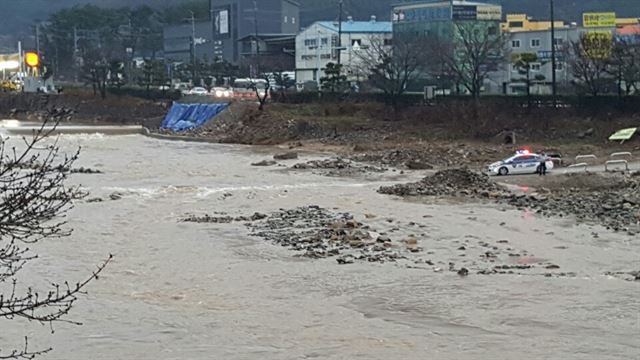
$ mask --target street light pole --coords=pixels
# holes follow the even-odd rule
[[[253,0],[254,10],[254,29],[255,33],[256,55],[256,67],[255,71],[256,73],[256,77],[258,77],[260,73],[261,62],[260,55],[259,33],[258,20],[258,10],[257,1]]]
[[[552,74],[552,86],[553,104],[555,109],[557,98],[557,80],[556,71],[557,67],[556,60],[556,55],[555,32],[555,27],[554,4],[554,0],[550,0],[550,9],[551,31],[551,40]]]
[[[189,10],[191,14],[191,19],[190,17],[192,28],[191,44],[192,48],[192,64],[193,68],[192,70],[192,74],[194,85],[192,86],[197,86],[199,85],[195,83],[196,81],[197,70],[196,69],[197,65],[196,52],[196,40],[195,19],[195,14],[193,11]]]
[[[337,64],[340,65],[341,63],[342,41],[342,31],[343,9],[343,0],[339,0],[339,13],[338,28],[338,32],[337,53]]]

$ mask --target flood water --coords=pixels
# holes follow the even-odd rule
[[[98,203],[79,202],[69,215],[69,225],[75,229],[72,237],[39,243],[33,247],[41,256],[22,272],[23,278],[43,289],[51,281],[79,281],[111,252],[116,256],[99,280],[91,284],[68,318],[83,322],[82,326],[58,323],[52,335],[49,327],[17,320],[1,322],[0,348],[20,347],[24,335],[29,335],[32,349],[54,347],[46,359],[566,359],[640,359],[640,284],[604,274],[608,272],[640,270],[640,248],[638,238],[612,233],[596,226],[578,225],[569,219],[542,219],[530,213],[489,204],[406,201],[375,193],[380,184],[392,181],[392,173],[375,179],[352,179],[324,177],[307,172],[291,172],[276,168],[253,167],[249,164],[272,156],[273,149],[211,144],[163,141],[140,136],[64,135],[60,144],[70,151],[80,145],[83,149],[78,165],[102,170],[104,174],[73,174],[71,182],[80,183],[95,197],[107,198],[114,192],[123,193],[123,199]],[[296,257],[296,253],[248,235],[250,231],[242,224],[199,224],[178,222],[183,215],[221,212],[237,216],[305,205],[315,205],[350,213],[374,227],[385,228],[392,223],[408,234],[414,222],[423,226],[415,234],[424,251],[414,259],[431,260],[435,265],[411,266],[415,262],[337,264],[335,259],[308,259]],[[557,265],[572,276],[545,277],[542,269],[517,274],[460,276],[447,270],[448,262],[483,267],[479,242],[494,243],[508,241],[508,246]],[[467,251],[457,250],[465,243]],[[408,174],[404,180],[420,174]]]

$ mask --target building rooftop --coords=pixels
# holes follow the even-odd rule
[[[382,21],[380,22],[372,20],[370,21],[342,21],[342,33],[392,33],[392,22]],[[337,32],[339,29],[338,22],[322,21],[317,23],[321,24],[320,25],[329,29]]]
[[[453,5],[482,6],[500,6],[495,4],[483,2],[476,1],[456,0],[450,1],[452,0],[409,0],[411,1],[397,2],[391,5],[394,7],[399,7],[419,5],[429,5],[440,6]]]

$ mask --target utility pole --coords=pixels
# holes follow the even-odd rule
[[[40,57],[40,37],[39,24],[38,22],[35,26],[35,37],[36,47],[36,51],[39,55]]]
[[[77,27],[74,26],[73,30],[74,44],[73,61],[73,65],[76,69],[76,71],[74,71],[74,83],[78,83],[79,80],[78,75],[79,69],[77,68],[78,62],[78,36]]]
[[[195,14],[193,11],[189,10],[191,14],[191,19],[190,17],[192,28],[191,44],[192,48],[192,74],[193,86],[197,86],[196,82],[197,68],[196,45],[196,41],[195,18]]]
[[[256,55],[256,66],[255,73],[256,71],[256,76],[259,76],[260,70],[260,47],[259,40],[258,19],[258,10],[257,1],[253,0],[254,10],[254,29],[255,33]]]
[[[556,55],[555,32],[555,27],[554,4],[554,0],[550,0],[550,9],[551,31],[551,52],[552,62],[551,60],[552,66],[552,86],[553,104],[554,108],[556,107],[557,97],[557,86],[556,67],[557,69],[556,62]]]
[[[74,56],[77,55],[78,49],[78,38],[77,27],[75,27],[73,28],[74,34],[73,33],[74,39]]]
[[[337,58],[337,64],[340,65],[341,63],[342,41],[342,33],[343,11],[343,0],[339,0],[339,14],[338,27]]]

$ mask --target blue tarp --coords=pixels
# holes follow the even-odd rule
[[[161,125],[161,129],[168,129],[179,132],[196,128],[203,125],[224,110],[228,104],[221,103],[215,104],[186,104],[174,103]]]

